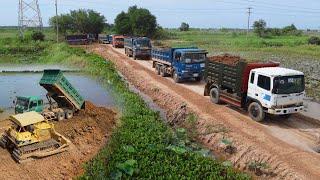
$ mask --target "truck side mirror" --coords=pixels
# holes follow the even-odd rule
[[[16,103],[16,101],[14,99],[13,102],[14,106]]]

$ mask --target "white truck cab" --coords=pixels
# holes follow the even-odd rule
[[[268,67],[262,68],[252,69],[250,73],[248,84],[248,89],[247,98],[258,103],[262,106],[264,112],[269,114],[280,115],[289,115],[295,113],[301,112],[304,108],[303,101],[305,94],[304,75],[302,72],[290,69],[278,67]],[[250,107],[249,105],[248,111],[255,111],[255,107]]]

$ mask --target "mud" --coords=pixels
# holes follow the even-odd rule
[[[102,107],[97,107],[88,101],[86,104],[86,110],[79,112],[79,114],[72,119],[58,122],[55,122],[55,129],[69,139],[72,143],[69,151],[41,159],[37,159],[32,161],[21,164],[16,163],[12,158],[7,150],[0,148],[0,179],[71,179],[82,174],[83,172],[83,164],[93,158],[106,143],[111,134],[112,130],[116,126],[117,113],[113,110]],[[8,120],[0,122],[1,132],[2,132],[11,124]]]
[[[174,84],[171,80],[157,76],[152,69],[147,67],[147,61],[134,61],[126,57],[123,53],[108,46],[103,46],[96,45],[87,47],[89,51],[99,54],[115,63],[117,68],[127,79],[131,83],[138,89],[150,97],[161,108],[166,110],[167,122],[173,126],[184,126],[187,121],[190,114],[196,115],[197,120],[193,127],[196,131],[198,141],[213,151],[224,153],[224,159],[232,162],[234,166],[242,170],[247,170],[252,169],[252,164],[266,164],[266,168],[259,171],[260,178],[281,179],[317,179],[320,175],[320,168],[319,164],[320,158],[318,154],[298,147],[288,142],[288,137],[282,140],[281,137],[274,136],[273,132],[271,131],[262,124],[254,122],[247,117],[245,113],[233,110],[223,105],[214,105],[210,103],[209,99],[185,87],[185,85]],[[310,138],[298,128],[282,126],[292,133],[297,132],[300,142],[306,138]],[[230,142],[232,148],[222,144],[223,139]],[[312,123],[309,128],[316,129],[320,127]],[[299,122],[303,123],[303,119],[299,117],[295,117]],[[289,141],[292,141],[295,136],[290,136]],[[282,125],[276,123],[278,127]]]

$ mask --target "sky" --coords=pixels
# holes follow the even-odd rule
[[[294,23],[299,29],[320,29],[320,0],[230,0],[126,0],[62,0],[58,0],[58,13],[67,13],[71,10],[80,9],[78,8],[92,9],[99,12],[104,15],[109,23],[113,23],[116,16],[122,11],[126,11],[129,6],[136,5],[150,10],[156,17],[159,25],[166,28],[175,28],[180,26],[181,22],[185,22],[189,23],[191,27],[198,28],[246,28],[248,19],[247,7],[253,7],[252,11],[250,24],[259,19],[264,19],[267,23],[267,27],[282,27]],[[18,22],[18,4],[19,0],[0,0],[0,26],[16,26]],[[48,26],[48,22],[49,18],[55,15],[55,11],[54,0],[38,0],[39,3],[44,26]],[[33,0],[24,0],[28,2]]]

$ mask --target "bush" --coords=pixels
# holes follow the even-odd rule
[[[320,38],[315,36],[313,36],[308,39],[308,43],[312,45],[320,45]]]
[[[33,31],[31,35],[32,40],[37,41],[44,41],[45,37],[44,33],[43,33],[40,31]]]
[[[180,27],[179,26],[180,31],[189,31],[189,24],[184,22],[183,21]]]

